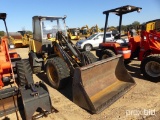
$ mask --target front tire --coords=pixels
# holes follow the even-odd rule
[[[22,59],[24,60],[17,61],[16,64],[17,75],[18,85],[20,86],[24,86],[28,84],[27,80],[25,76],[27,74],[33,76],[32,74],[32,70],[28,59]]]
[[[103,51],[101,57],[99,58],[100,60],[110,58],[108,57],[112,57],[116,55],[112,50],[108,49],[107,49]]]
[[[48,81],[52,87],[56,89],[60,89],[66,86],[67,82],[66,80],[70,77],[70,73],[69,69],[64,60],[59,57],[53,57],[55,58],[48,59],[46,65],[46,72],[48,79]]]
[[[160,57],[158,56],[148,56],[150,57],[146,57],[141,63],[141,72],[146,79],[153,81],[160,81]]]

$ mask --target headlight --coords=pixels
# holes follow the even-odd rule
[[[76,45],[78,46],[82,44],[83,43],[77,42]]]
[[[9,47],[10,48],[12,49],[15,48],[14,44],[10,44]]]

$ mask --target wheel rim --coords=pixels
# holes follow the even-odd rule
[[[147,74],[153,77],[157,77],[160,76],[160,63],[153,61],[151,61],[147,63],[145,67],[145,70]]]
[[[91,47],[92,46],[88,45],[86,46],[85,47],[86,52],[87,51],[91,51]]]
[[[109,58],[109,55],[105,54],[103,54],[102,56],[102,60],[103,59]]]
[[[56,85],[57,87],[58,81],[58,75],[56,70],[54,66],[52,65],[48,65],[48,69],[47,70],[49,79],[51,80],[55,87]]]

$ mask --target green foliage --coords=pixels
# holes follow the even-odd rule
[[[136,26],[140,25],[140,22],[136,21],[135,20],[132,24],[132,26]]]
[[[5,32],[4,31],[0,31],[0,36],[4,36]]]
[[[127,25],[122,25],[121,28],[122,31],[126,31],[130,28],[132,27],[136,29],[137,29],[138,26],[142,24],[139,23],[141,22],[135,21],[131,24]],[[119,25],[118,27],[117,25],[116,29],[118,30]]]
[[[26,31],[26,34],[33,35],[33,32],[31,31]]]

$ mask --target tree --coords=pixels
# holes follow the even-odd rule
[[[121,30],[123,31],[127,29],[127,26],[125,25],[121,25]],[[117,26],[116,28],[118,31],[119,27],[119,26]]]
[[[26,34],[33,35],[33,32],[31,31],[26,31]]]
[[[5,32],[4,31],[0,31],[0,36],[4,36]]]
[[[138,28],[136,27],[140,25],[140,22],[136,21],[135,21],[131,24],[134,28]]]
[[[116,27],[112,26],[110,26],[109,29],[112,30],[116,30]]]

